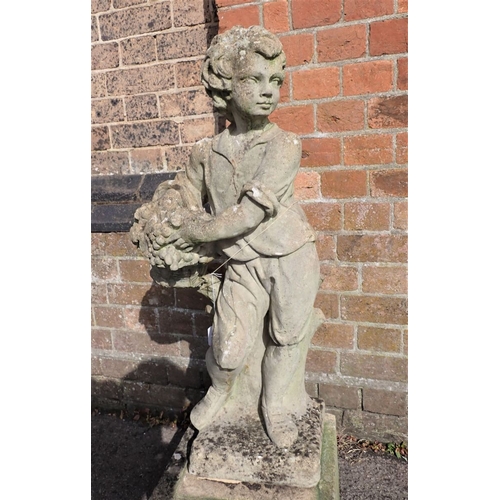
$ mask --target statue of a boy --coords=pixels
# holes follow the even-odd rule
[[[319,264],[314,242],[316,237],[301,208],[294,198],[294,181],[301,160],[301,142],[295,134],[282,130],[268,118],[278,104],[286,60],[281,43],[277,37],[258,25],[247,29],[236,27],[214,38],[207,52],[202,72],[202,81],[215,106],[232,124],[215,138],[202,140],[193,146],[190,162],[186,169],[186,177],[198,197],[199,207],[207,200],[212,217],[200,217],[198,211],[193,213],[163,242],[187,253],[206,244],[213,244],[226,261],[226,272],[215,302],[213,333],[213,342],[206,355],[207,368],[213,383],[205,396],[191,411],[191,422],[199,431],[211,424],[231,394],[232,389],[258,336],[270,336],[262,362],[262,383],[261,410],[268,436],[278,447],[289,447],[297,439],[297,427],[283,405],[283,396],[299,366],[300,348],[309,341],[318,324],[318,317],[313,306],[320,281]]]

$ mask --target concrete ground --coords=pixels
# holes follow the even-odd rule
[[[177,454],[176,450],[185,432],[185,427],[160,421],[139,419],[135,421],[131,418],[97,412],[93,412],[91,419],[92,431],[92,476],[91,480],[92,500],[157,500],[161,482],[161,500],[168,500],[175,481],[165,481],[164,472],[168,466],[171,471],[180,470],[183,458]],[[408,462],[383,452],[376,452],[341,437],[338,450],[339,460],[340,494],[341,500],[399,500],[408,498]]]

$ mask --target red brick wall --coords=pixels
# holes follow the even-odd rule
[[[93,0],[92,5],[92,175],[139,173],[182,169],[193,142],[218,132],[217,120],[200,84],[199,69],[211,30],[226,31],[230,26],[260,24],[279,35],[287,55],[287,76],[280,105],[271,118],[283,128],[300,134],[303,145],[302,167],[296,181],[296,193],[318,234],[318,247],[324,280],[316,302],[328,319],[312,340],[306,375],[309,393],[323,398],[343,428],[360,436],[388,440],[406,437],[407,428],[407,0],[217,0],[217,9],[207,0],[180,0],[149,2],[138,0]],[[140,257],[125,233],[93,234],[92,351],[96,401],[105,404],[134,404],[178,408],[197,401],[208,381],[203,364],[206,329],[210,322],[203,299],[188,291],[160,289],[152,284],[146,261]]]

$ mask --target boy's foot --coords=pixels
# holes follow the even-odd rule
[[[228,392],[218,390],[212,386],[211,386],[204,397],[192,410],[190,414],[190,420],[194,427],[200,431],[209,425],[213,420],[227,399],[228,395]]]
[[[263,405],[262,410],[266,426],[267,433],[269,437],[275,445],[281,448],[289,448],[296,440],[298,436],[298,431],[295,424],[289,416],[281,409],[275,408],[270,410]]]

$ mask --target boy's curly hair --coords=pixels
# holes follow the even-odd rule
[[[246,28],[235,26],[226,32],[214,37],[208,50],[203,64],[201,77],[207,93],[212,98],[215,109],[225,116],[229,120],[233,122],[233,118],[226,105],[232,89],[233,63],[239,57],[241,51],[257,53],[268,59],[282,57],[282,67],[285,68],[286,60],[282,45],[277,36],[260,26],[253,26]]]

